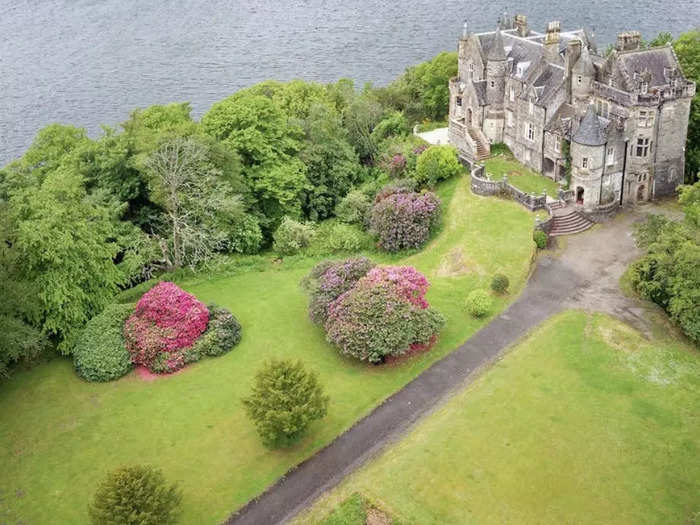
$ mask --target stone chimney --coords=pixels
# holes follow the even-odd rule
[[[561,62],[559,54],[560,28],[560,21],[552,21],[548,23],[544,43],[544,54],[547,61],[551,63],[559,63]]]
[[[578,60],[581,54],[582,45],[582,41],[578,39],[574,38],[567,42],[567,47],[565,57],[565,75],[570,78],[571,74],[571,70]]]
[[[639,31],[626,31],[618,34],[615,48],[620,51],[636,50],[640,48],[641,42],[641,35]]]
[[[527,15],[517,14],[515,16],[515,27],[519,36],[524,37],[528,35],[529,30],[527,22]]]

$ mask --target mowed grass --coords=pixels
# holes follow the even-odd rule
[[[560,186],[551,179],[535,172],[531,170],[510,156],[500,155],[485,160],[485,167],[487,172],[493,180],[502,180],[504,175],[507,175],[508,182],[522,191],[528,193],[540,194],[546,190],[548,196],[556,197]]]
[[[307,319],[307,299],[297,284],[315,261],[269,263],[269,271],[254,271],[182,284],[204,301],[213,301],[232,310],[243,326],[243,341],[230,353],[193,364],[178,374],[147,383],[133,373],[117,381],[103,384],[85,383],[75,374],[69,359],[57,359],[17,375],[0,385],[0,521],[34,523],[86,523],[88,506],[98,482],[111,470],[122,464],[147,463],[161,468],[167,479],[179,482],[184,494],[182,523],[218,523],[284,474],[287,470],[323,446],[440,357],[446,355],[487,321],[470,319],[462,309],[465,295],[474,287],[487,287],[493,272],[505,273],[511,280],[511,295],[496,299],[493,316],[515,296],[526,280],[533,251],[531,214],[513,202],[471,195],[467,175],[443,184],[438,190],[448,209],[440,234],[422,251],[404,259],[394,256],[374,257],[385,262],[415,264],[433,282],[427,299],[447,317],[447,323],[432,351],[392,367],[372,366],[341,357],[325,340],[324,333]],[[290,450],[265,450],[243,410],[241,400],[249,391],[254,375],[264,360],[273,357],[300,359],[318,373],[331,399],[328,416],[313,425],[307,437]]]
[[[607,316],[569,310],[545,323],[489,370],[420,423],[408,435],[340,485],[299,518],[297,523],[318,523],[354,493],[359,493],[404,523],[436,524],[453,523],[695,523],[700,517],[700,353],[681,342],[667,339],[649,342],[633,329]]]

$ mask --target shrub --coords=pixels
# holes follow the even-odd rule
[[[410,178],[404,178],[402,179],[398,179],[384,186],[376,193],[375,202],[376,203],[392,195],[402,193],[411,193],[415,191],[416,187],[416,181]]]
[[[371,206],[370,199],[362,192],[358,190],[353,190],[346,195],[336,206],[335,213],[338,219],[343,223],[354,224],[364,226],[367,221],[367,216]]]
[[[329,304],[345,292],[351,289],[357,281],[366,275],[375,265],[371,260],[365,257],[358,257],[339,261],[332,261],[328,260],[318,263],[302,281],[302,287],[308,291],[310,296],[309,315],[313,323],[324,324],[327,317]]]
[[[184,356],[185,362],[190,362],[198,360],[201,355],[218,356],[223,354],[229,351],[241,341],[241,326],[237,319],[227,309],[214,305],[209,305],[210,319],[207,329],[194,344],[191,350],[186,350]]]
[[[74,365],[77,373],[88,381],[108,381],[116,379],[128,373],[132,369],[131,355],[127,349],[123,330],[125,321],[134,310],[134,304],[113,304],[107,306],[102,313],[92,318],[78,337],[76,345],[73,350]]]
[[[228,248],[230,252],[245,254],[254,254],[259,251],[263,240],[263,235],[258,220],[251,215],[243,215],[240,219],[235,221],[229,231]]]
[[[395,193],[377,200],[373,206],[370,218],[370,231],[378,237],[379,246],[388,251],[395,252],[403,249],[418,248],[425,244],[439,221],[440,207],[440,202],[435,194],[429,192],[420,194],[416,193]]]
[[[253,421],[264,444],[269,447],[278,447],[290,445],[302,437],[312,421],[323,418],[326,414],[329,399],[324,393],[315,372],[307,372],[300,361],[294,362],[287,360],[272,360],[264,365],[262,369],[256,374],[251,394],[242,401],[249,416]]]
[[[365,238],[367,235],[355,226],[341,223],[335,223],[328,231],[323,244],[324,253],[355,252],[361,249],[365,243]]]
[[[425,297],[429,284],[425,276],[414,268],[409,266],[383,266],[379,267],[375,267],[368,272],[366,278],[371,283],[389,282],[395,286],[400,296],[414,305],[424,309],[428,307]]]
[[[545,249],[547,245],[547,236],[545,232],[541,230],[535,230],[533,234],[533,239],[538,249]]]
[[[313,226],[296,221],[288,217],[285,217],[273,236],[274,243],[273,246],[275,251],[281,255],[293,255],[308,247],[314,236],[314,231]]]
[[[492,300],[488,293],[484,290],[477,289],[469,293],[466,300],[466,307],[468,312],[475,317],[481,317],[487,314],[490,310],[492,306]]]
[[[124,330],[127,347],[132,357],[132,363],[143,365],[157,372],[174,371],[184,366],[184,358],[179,351],[192,345],[205,330],[209,320],[209,313],[205,305],[199,301],[192,295],[184,291],[172,282],[161,282],[143,295],[137,304],[135,310],[125,323]],[[169,370],[162,370],[165,365]]]
[[[452,146],[446,145],[431,146],[418,157],[414,176],[417,182],[420,187],[433,187],[439,182],[457,175],[461,172],[463,168],[458,159],[456,149]]]
[[[181,493],[175,484],[168,485],[161,471],[147,466],[126,466],[115,470],[100,484],[95,494],[93,502],[89,507],[89,515],[92,523],[96,525],[122,525],[127,524],[150,525],[167,525],[176,523],[181,501]]]
[[[491,282],[491,289],[495,292],[501,294],[506,292],[509,286],[509,281],[508,277],[502,274],[495,274]]]
[[[429,308],[413,304],[423,297],[419,293],[411,293],[412,301],[406,297],[407,293],[416,284],[395,282],[387,278],[382,278],[382,272],[377,272],[359,280],[353,288],[341,295],[329,305],[325,327],[328,341],[339,347],[342,353],[359,359],[376,363],[381,362],[388,356],[398,356],[409,350],[413,344],[428,344],[444,323],[442,316]]]

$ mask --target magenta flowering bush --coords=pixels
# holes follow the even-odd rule
[[[172,282],[161,282],[143,295],[138,302],[134,311],[126,321],[124,327],[124,335],[133,363],[143,365],[155,372],[174,371],[185,365],[185,358],[183,350],[191,346],[207,328],[209,320],[209,312],[206,306],[192,295],[184,291]]]
[[[402,355],[418,345],[428,345],[435,341],[436,335],[444,323],[444,317],[430,308],[424,297],[429,284],[424,276],[411,267],[376,267],[370,271],[351,288],[329,304],[327,316],[324,325],[328,341],[336,345],[343,354],[374,363],[382,362],[388,357]]]
[[[395,252],[403,249],[418,248],[425,244],[429,238],[431,233],[439,222],[440,206],[440,201],[434,193],[430,192],[419,193],[411,192],[397,192],[386,196],[378,195],[370,214],[370,232],[377,236],[379,246],[388,251]]]
[[[309,315],[312,321],[317,324],[323,324],[327,317],[329,304],[342,294],[352,288],[358,280],[365,276],[375,265],[371,260],[365,257],[357,257],[339,261],[324,261],[316,265],[309,274],[302,282],[302,286],[307,290],[310,296]]]

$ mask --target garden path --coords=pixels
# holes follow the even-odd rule
[[[649,332],[643,317],[644,306],[621,293],[618,282],[625,269],[638,254],[632,235],[632,225],[647,213],[656,211],[653,206],[623,213],[610,222],[566,239],[565,244],[559,252],[546,252],[541,255],[524,291],[507,309],[454,351],[425,371],[322,450],[290,471],[256,499],[250,502],[227,520],[230,525],[282,523],[292,518],[322,493],[334,486],[373,455],[402,436],[418,419],[426,415],[452,393],[473,381],[478,370],[497,359],[504,350],[552,315],[569,308],[604,311],[631,323],[644,332]]]

